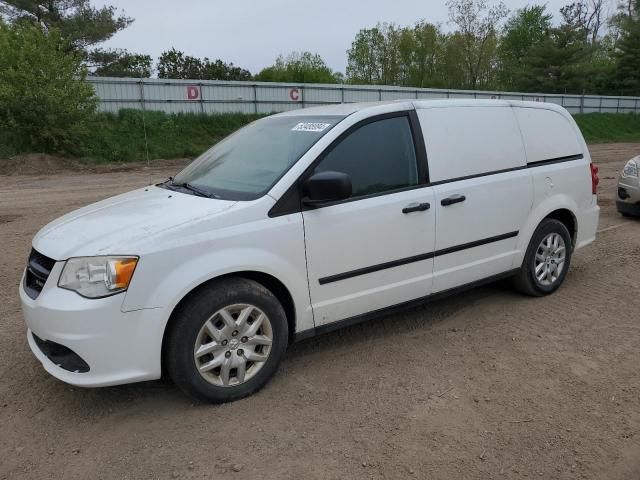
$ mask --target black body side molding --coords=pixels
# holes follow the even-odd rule
[[[457,287],[406,302],[365,313],[296,333],[293,340],[295,342],[301,341],[316,336],[379,317],[390,314],[425,305],[474,288],[495,282],[515,275],[520,271],[520,267],[493,276],[482,279]]]
[[[516,231],[471,242],[450,247],[436,251],[374,265],[333,275],[321,278],[317,281],[322,285],[378,271],[428,259],[491,243],[515,237],[520,233]]]

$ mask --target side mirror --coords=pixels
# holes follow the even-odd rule
[[[342,200],[350,197],[352,193],[352,186],[350,176],[344,173],[332,171],[326,171],[317,173],[308,178],[303,184],[303,197],[302,201],[305,205],[312,206],[320,206],[324,204]]]

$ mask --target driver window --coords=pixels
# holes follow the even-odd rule
[[[327,171],[335,171],[348,174],[351,178],[353,189],[352,197],[357,197],[414,186],[418,184],[418,175],[416,155],[408,116],[401,116],[376,121],[365,125],[353,132],[328,153],[315,169],[315,173]]]

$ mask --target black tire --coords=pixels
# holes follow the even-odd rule
[[[169,375],[175,384],[190,397],[203,402],[222,403],[239,399],[255,393],[267,383],[275,373],[285,354],[288,342],[288,325],[285,312],[278,300],[268,289],[254,281],[241,278],[226,278],[206,284],[190,295],[174,314],[169,328],[165,351],[165,364]],[[218,386],[205,379],[198,370],[194,356],[194,349],[205,322],[223,308],[240,304],[248,304],[256,307],[266,315],[271,326],[272,342],[267,359],[253,377],[240,384],[231,386]],[[231,354],[239,354],[243,351],[239,348]]]
[[[547,218],[542,221],[536,229],[528,246],[522,266],[519,273],[514,278],[514,286],[521,292],[527,295],[534,296],[542,296],[550,294],[557,290],[563,282],[569,269],[572,255],[573,248],[572,239],[566,226],[558,220]],[[561,236],[565,244],[565,259],[563,268],[556,280],[549,285],[542,284],[535,275],[535,259],[538,248],[545,237],[555,232]]]

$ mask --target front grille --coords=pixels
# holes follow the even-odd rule
[[[78,373],[87,373],[90,369],[89,365],[77,354],[66,346],[50,341],[44,340],[32,333],[33,339],[38,347],[48,359],[59,367],[71,372]]]
[[[45,256],[33,249],[32,250],[28,260],[25,277],[25,291],[30,298],[36,299],[42,290],[46,282],[55,263],[55,260]]]

